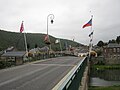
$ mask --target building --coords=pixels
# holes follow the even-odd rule
[[[109,44],[105,47],[103,47],[103,55],[105,59],[105,63],[108,64],[120,64],[120,44],[112,43]]]
[[[24,51],[11,51],[13,52],[8,52],[4,53],[1,57],[3,61],[4,60],[7,62],[15,62],[15,65],[19,65],[23,64],[24,60],[24,59],[26,56],[26,52]]]
[[[84,49],[79,50],[78,55],[80,57],[84,57],[88,55],[89,51],[88,50],[84,48]]]

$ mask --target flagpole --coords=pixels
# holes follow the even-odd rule
[[[91,50],[92,50],[93,38],[93,34],[92,36],[91,40],[92,38],[91,45]],[[94,30],[92,30],[93,26],[93,25],[92,23],[91,29],[92,33]],[[91,15],[92,21],[93,19],[93,15]],[[93,24],[93,21],[92,22]]]
[[[92,37],[90,37],[89,50],[89,58],[90,60],[91,49],[92,51],[92,46],[93,34]],[[92,24],[90,30],[90,31],[94,32],[92,30]],[[93,19],[93,15],[91,15],[91,19]]]
[[[62,57],[62,49],[61,40],[60,39],[56,39],[55,43],[59,43],[61,55]]]
[[[28,52],[27,47],[26,35],[24,31],[24,36],[25,44],[26,54]]]
[[[28,53],[27,45],[26,34],[24,29],[24,35],[25,47],[26,53]],[[22,23],[24,22],[23,20]]]
[[[26,55],[28,56],[27,44],[25,31],[24,30],[24,27],[23,22],[25,21],[22,21],[20,29],[20,33],[22,33],[24,31],[24,36],[25,45]]]
[[[61,54],[62,56],[62,49],[61,40],[59,38],[60,44]]]

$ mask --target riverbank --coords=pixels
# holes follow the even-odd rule
[[[120,90],[120,65],[91,65],[90,76],[90,81],[89,85],[90,85],[88,90]]]
[[[101,87],[97,86],[90,86],[88,90],[120,90],[120,85],[118,86],[108,86],[106,87],[100,86]]]
[[[120,69],[120,65],[94,65],[90,67],[92,68],[90,69],[93,69],[104,70],[107,69]]]

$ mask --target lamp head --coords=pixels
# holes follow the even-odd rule
[[[53,24],[53,22],[55,21],[51,20],[51,24]]]

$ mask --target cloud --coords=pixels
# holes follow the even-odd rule
[[[89,43],[89,39],[88,35],[91,31],[90,32],[90,27],[83,29],[82,30],[82,25],[83,25],[88,21],[90,20],[92,14],[94,15],[93,20],[93,28],[95,32],[94,35],[94,41],[93,43],[95,44],[100,40],[106,41],[119,35],[120,26],[119,28],[120,22],[119,18],[120,12],[120,4],[119,6],[120,0],[103,0],[105,1],[99,0],[56,0],[58,1],[54,0],[1,0],[0,3],[0,12],[1,10],[0,19],[0,28],[5,30],[19,32],[19,28],[22,20],[24,20],[24,24],[26,32],[41,33],[46,33],[46,27],[47,19],[47,15],[53,13],[55,16],[54,23],[52,26],[49,22],[49,34],[54,36],[68,39],[71,39],[71,37],[75,37],[75,40],[81,43],[87,44]],[[91,10],[91,14],[90,12]]]

